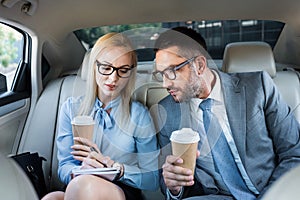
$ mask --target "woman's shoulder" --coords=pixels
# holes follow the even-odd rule
[[[144,118],[145,116],[146,118],[150,117],[150,115],[149,111],[147,107],[141,103],[137,101],[132,101],[131,104],[131,116],[136,119],[140,119],[140,120]]]
[[[63,102],[62,107],[63,108],[73,108],[73,110],[76,106],[76,108],[79,107],[83,99],[83,96],[78,96],[80,97],[69,97]]]
[[[77,96],[79,97],[70,96],[72,97],[68,97],[64,102],[66,104],[74,104],[81,103],[83,99],[83,96]]]
[[[136,101],[132,101],[131,104],[131,110],[134,111],[148,111],[148,108],[140,102]]]
[[[147,107],[141,103],[137,101],[132,101],[131,104],[131,113],[130,111],[131,118],[132,120],[141,125],[142,124],[149,124],[152,120],[150,113]]]

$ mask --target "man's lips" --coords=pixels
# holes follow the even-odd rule
[[[173,97],[177,91],[177,90],[172,89],[168,89],[168,91]]]

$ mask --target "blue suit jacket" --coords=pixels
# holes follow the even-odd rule
[[[254,186],[263,194],[268,187],[285,172],[300,163],[300,126],[291,112],[291,110],[283,100],[272,80],[266,72],[239,73],[233,74],[227,74],[217,71],[220,76],[226,109],[230,126],[235,143],[244,166]],[[160,129],[159,140],[162,150],[162,155],[161,162],[164,162],[166,156],[171,154],[170,143],[169,139],[172,131],[185,127],[195,127],[195,123],[190,114],[190,108],[187,102],[177,103],[173,100],[173,97],[169,95],[159,103],[157,116],[158,122],[158,128]],[[213,178],[197,167],[195,177],[199,183],[203,186],[204,192],[218,194],[218,189],[215,184]],[[161,186],[163,191],[165,191],[165,186],[161,178]]]

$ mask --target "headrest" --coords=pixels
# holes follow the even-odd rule
[[[224,53],[222,69],[225,72],[231,73],[234,72],[245,72],[262,71],[267,71],[272,78],[276,76],[276,71],[275,62],[272,50],[269,44],[262,42],[237,42],[235,43],[231,43],[226,46]]]
[[[86,52],[81,65],[81,71],[80,75],[82,80],[86,81],[87,80],[89,65],[89,58],[91,50],[90,48],[89,50],[86,51],[88,52]]]
[[[152,106],[156,104],[162,99],[168,95],[168,93],[166,89],[162,87],[162,84],[158,82],[148,82],[137,88],[135,90],[132,96],[132,99],[140,102],[146,106],[147,106],[149,110]]]

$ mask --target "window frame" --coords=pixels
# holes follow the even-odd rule
[[[135,29],[150,27],[153,24],[152,28],[157,29],[157,33],[160,33],[159,29],[164,30],[179,26],[183,26],[191,28],[202,35],[205,39],[210,57],[216,60],[222,59],[226,45],[233,42],[256,41],[263,41],[269,44],[273,48],[277,41],[285,25],[284,23],[279,21],[249,19],[247,20],[213,20],[191,21],[165,22],[147,23],[139,24],[114,25],[89,28],[85,28],[74,31],[74,33],[80,42],[89,48],[91,48],[99,37],[106,33],[104,30],[107,30],[115,32],[130,32]],[[147,48],[138,49],[138,61],[150,61],[154,59],[154,55],[150,53]],[[135,44],[133,37],[138,37],[140,33],[129,39],[131,39]],[[148,53],[146,60],[142,58],[145,54]],[[254,33],[260,37],[254,37],[253,33]],[[146,47],[152,47],[152,45],[146,45]],[[267,34],[272,31],[272,35]],[[158,27],[160,23],[161,27]],[[128,29],[125,28],[126,25]]]
[[[12,82],[11,89],[7,91],[0,94],[0,106],[2,106],[27,98],[29,98],[31,94],[31,68],[30,70],[31,62],[31,55],[32,43],[31,38],[28,33],[27,33],[19,28],[11,25],[4,22],[0,22],[0,23],[9,27],[20,33],[23,37],[24,42],[23,49],[23,53],[19,63]]]

